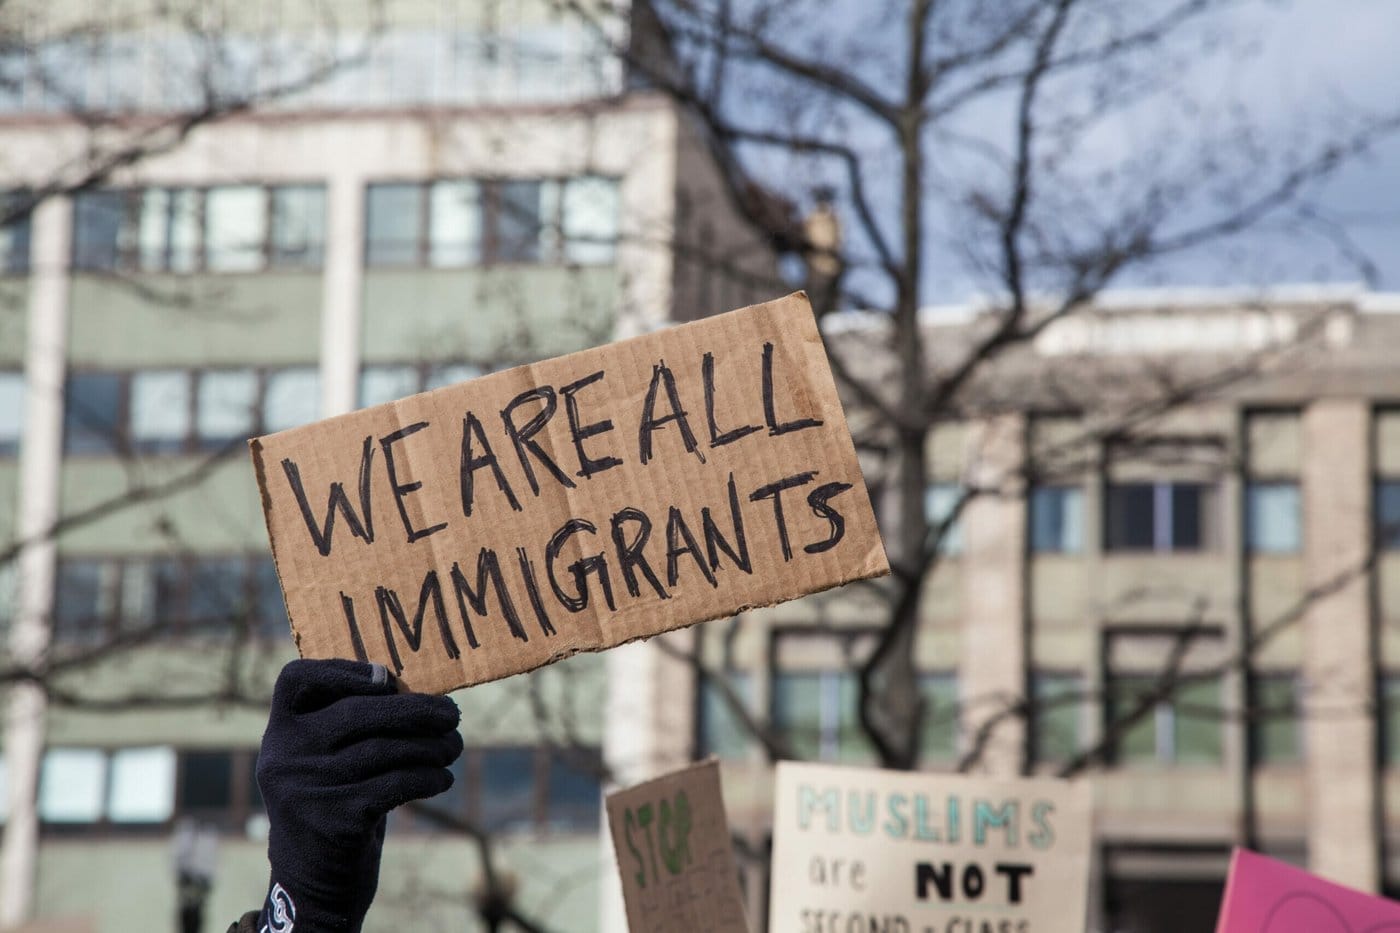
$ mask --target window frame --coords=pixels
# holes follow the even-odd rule
[[[605,173],[587,173],[578,175],[513,176],[496,174],[484,175],[446,175],[425,179],[381,177],[368,180],[364,187],[363,202],[366,220],[360,258],[365,269],[454,269],[559,266],[586,268],[605,267],[615,264],[617,245],[621,240],[621,177]],[[611,183],[617,190],[618,234],[606,259],[585,262],[569,256],[565,209],[567,187],[575,180]],[[476,261],[434,263],[433,258],[433,189],[436,184],[468,183],[476,185],[478,210],[478,247]],[[402,252],[410,259],[393,261],[375,260],[371,246],[370,200],[375,187],[400,187],[416,191],[419,215],[415,242]],[[504,194],[506,187],[515,184],[535,184],[540,186],[540,214],[534,257],[518,255],[518,250],[507,250],[501,220],[505,213]],[[596,248],[600,241],[591,239],[583,242]]]
[[[162,564],[175,567],[177,574],[172,596],[173,618],[167,635],[183,643],[222,642],[237,631],[219,632],[191,617],[193,585],[200,566],[218,561],[236,561],[240,566],[238,588],[248,609],[242,635],[249,644],[274,643],[285,635],[287,620],[285,606],[278,616],[263,616],[262,586],[267,582],[259,577],[272,561],[271,553],[249,552],[158,554],[60,555],[54,576],[54,592],[49,615],[54,648],[59,652],[114,641],[133,630],[162,629],[155,602],[144,608],[140,618],[128,618],[128,589],[135,569],[146,565],[146,581],[153,581]],[[98,586],[107,588],[106,599],[99,595],[99,607],[105,605],[105,612],[66,624],[95,629],[96,639],[73,638],[58,629],[59,592],[66,567],[78,564],[91,564],[101,568]]]
[[[1193,555],[1214,553],[1220,549],[1218,530],[1222,497],[1220,481],[1176,480],[1134,480],[1116,481],[1111,479],[1105,482],[1101,533],[1104,553],[1109,556],[1120,555]],[[1133,488],[1148,488],[1152,494],[1151,545],[1143,546],[1115,543],[1115,491]],[[1192,487],[1198,492],[1200,513],[1196,517],[1199,530],[1200,545],[1193,547],[1183,547],[1176,541],[1177,503],[1177,489],[1183,487]],[[1165,527],[1158,527],[1165,517]]]
[[[255,381],[251,418],[247,437],[269,433],[266,407],[269,385],[278,375],[296,371],[311,370],[320,378],[320,367],[316,361],[298,365],[258,366],[217,365],[205,367],[172,365],[122,369],[111,369],[81,366],[70,368],[65,378],[62,453],[64,459],[82,460],[129,457],[163,457],[203,455],[241,448],[246,438],[207,438],[200,432],[200,398],[204,379],[209,375],[231,373],[250,373]],[[184,437],[156,449],[145,449],[133,433],[133,386],[139,375],[156,372],[176,372],[185,374],[189,385]],[[74,376],[111,376],[117,379],[117,428],[110,444],[101,449],[72,450],[69,441],[68,384]]]
[[[271,183],[231,180],[217,184],[186,185],[180,184],[156,184],[101,187],[75,195],[71,209],[74,234],[68,257],[69,270],[74,275],[94,275],[113,274],[245,276],[279,272],[321,272],[324,268],[329,226],[329,190],[324,178]],[[256,248],[257,262],[248,268],[211,268],[209,262],[208,198],[211,191],[255,187],[261,194],[262,234]],[[145,268],[142,262],[140,232],[141,217],[147,192],[165,191],[173,203],[175,193],[190,192],[194,197],[193,224],[196,240],[190,269],[173,269],[171,244],[169,238],[172,205],[166,207],[166,230],[162,244],[160,264],[153,268]],[[317,261],[313,263],[280,262],[276,258],[276,192],[288,189],[319,189],[323,192],[321,236]],[[79,202],[83,196],[115,195],[121,202],[112,266],[79,261]]]

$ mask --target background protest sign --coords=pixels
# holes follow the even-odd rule
[[[302,656],[359,658],[384,662],[408,689],[436,693],[529,670],[579,651],[599,649],[887,572],[888,565],[816,324],[805,295],[796,295],[611,345],[525,366],[250,441],[267,526],[296,641]]]
[[[769,933],[841,933],[876,930],[886,933],[1080,933],[1084,932],[1091,843],[1091,801],[1088,786],[1054,779],[1001,780],[782,762],[777,769]]]
[[[605,804],[621,875],[630,933],[669,933],[681,930],[697,933],[746,933],[738,876],[722,796],[718,763],[713,759],[609,795]]]
[[[1317,933],[1330,930],[1336,933],[1400,933],[1400,904],[1327,881],[1298,868],[1243,849],[1235,849],[1216,933]]]

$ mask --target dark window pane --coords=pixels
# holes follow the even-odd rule
[[[549,828],[554,831],[596,832],[599,826],[601,789],[600,778],[600,761],[593,755],[582,750],[572,750],[567,753],[560,751],[552,752],[548,783],[547,818]]]
[[[96,560],[64,560],[58,565],[55,589],[53,616],[53,637],[56,642],[68,644],[89,644],[100,642],[106,633],[106,622],[112,611],[115,565],[108,562]]]
[[[1157,706],[1143,710],[1141,706],[1147,696],[1156,692],[1158,688],[1157,678],[1149,676],[1120,676],[1110,681],[1105,732],[1119,730],[1115,756],[1118,761],[1128,763],[1155,762],[1158,757],[1158,723]]]
[[[1183,764],[1219,766],[1223,760],[1221,689],[1219,679],[1183,682],[1177,687],[1173,703],[1175,732],[1173,744],[1175,762]]]
[[[1031,519],[1031,545],[1034,552],[1052,552],[1075,553],[1083,549],[1083,525],[1082,490],[1077,487],[1037,487],[1032,492],[1030,507]]]
[[[164,628],[173,627],[182,616],[183,588],[185,569],[180,561],[173,559],[161,559],[150,562],[147,566],[150,577],[150,607],[144,621],[148,624],[154,623]]]
[[[324,186],[308,186],[281,187],[272,189],[272,227],[270,264],[281,267],[318,268],[322,265],[324,247],[326,206]]]
[[[18,216],[10,223],[0,228],[0,273],[9,274],[22,274],[28,271],[30,246],[31,214],[26,205],[26,194],[14,192],[0,198],[0,216],[9,216],[13,212],[18,212]]]
[[[496,244],[496,259],[505,262],[539,262],[542,230],[541,203],[542,184],[532,181],[502,182],[498,187],[498,208],[495,220]]]
[[[1036,709],[1034,743],[1036,760],[1040,762],[1061,762],[1069,760],[1080,747],[1080,711],[1083,704],[1083,685],[1080,677],[1074,674],[1052,673],[1037,673],[1033,679],[1033,690]]]
[[[1170,545],[1172,550],[1201,550],[1204,546],[1204,509],[1206,498],[1205,489],[1198,484],[1174,484],[1171,489],[1172,535]]]
[[[120,260],[122,229],[126,221],[127,193],[117,191],[92,191],[80,194],[75,198],[73,245],[73,263],[76,268],[84,270],[111,270],[117,268]]]
[[[368,191],[366,227],[366,261],[368,265],[404,265],[417,263],[420,258],[420,242],[423,230],[423,190],[421,186],[409,184],[371,185]]]
[[[267,638],[287,638],[289,631],[289,622],[286,615],[284,600],[273,560],[269,558],[261,558],[256,560],[254,567],[255,607],[258,635]]]
[[[751,679],[747,674],[736,672],[717,672],[702,681],[700,693],[699,720],[700,754],[714,755],[723,759],[737,759],[745,757],[752,735],[732,709],[721,686],[714,682],[714,678],[723,678],[732,691],[742,703],[751,695]]]
[[[246,562],[241,558],[206,558],[195,561],[192,566],[187,631],[222,636],[247,631],[249,605],[246,589]]]
[[[182,815],[225,815],[232,803],[233,764],[231,752],[223,751],[193,751],[183,753],[179,789],[180,811]]]
[[[1152,484],[1115,484],[1108,487],[1106,515],[1106,543],[1109,550],[1151,550],[1154,544],[1154,490]]]
[[[1249,716],[1250,730],[1249,735],[1256,763],[1264,764],[1285,764],[1299,762],[1301,754],[1301,726],[1297,693],[1297,678],[1290,674],[1266,674],[1257,676],[1253,684],[1253,693]]]
[[[775,729],[786,739],[791,750],[798,758],[813,760],[821,758],[824,751],[823,730],[822,674],[818,672],[800,672],[780,671],[774,674],[772,686],[772,719]]]
[[[1390,480],[1376,483],[1376,519],[1377,530],[1376,534],[1379,546],[1385,549],[1400,549],[1400,481]]]
[[[486,749],[480,753],[476,815],[482,827],[488,831],[514,830],[527,829],[533,826],[535,793],[535,749],[527,747]]]
[[[65,435],[64,444],[66,454],[84,454],[115,452],[119,447],[122,378],[116,373],[76,373],[69,376],[66,389],[64,421]]]

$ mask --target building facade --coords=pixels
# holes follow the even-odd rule
[[[1232,845],[1250,846],[1368,891],[1400,891],[1400,676],[1400,556],[1400,318],[1397,298],[1343,287],[1281,289],[1261,296],[1211,291],[1111,293],[997,359],[931,429],[926,512],[934,526],[958,509],[923,588],[915,657],[928,710],[921,727],[924,768],[1003,775],[1055,773],[1070,765],[1093,784],[1096,802],[1093,930],[1131,933],[1212,928]],[[857,672],[889,610],[872,588],[850,588],[706,627],[691,644],[709,671],[744,699],[746,712],[805,757],[857,763],[875,760],[857,722]],[[760,853],[768,840],[772,771],[767,756],[708,677],[692,681],[693,753],[721,756],[732,823]],[[933,309],[925,320],[932,369],[951,366],[983,330],[976,309]],[[829,347],[868,374],[878,374],[883,325],[858,314],[827,321]],[[882,465],[872,458],[865,474],[888,530],[898,519],[882,489]],[[766,912],[761,862],[753,862],[748,886],[755,929]],[[853,400],[847,407],[858,438],[868,423]]]
[[[95,133],[151,133],[210,99],[191,90],[196,70],[220,94],[260,89],[255,106],[220,115],[16,216],[0,238],[0,625],[7,633],[0,666],[44,658],[53,672],[45,684],[0,683],[6,714],[0,732],[0,927],[29,918],[91,915],[107,933],[175,922],[174,829],[188,820],[216,828],[218,841],[207,929],[218,929],[259,900],[266,882],[265,819],[252,773],[270,684],[292,649],[244,441],[250,437],[749,302],[772,261],[726,205],[717,172],[675,108],[636,86],[601,37],[532,0],[338,6],[334,32],[308,12],[275,3],[193,6],[213,32],[191,36],[185,20],[147,23],[125,8],[95,15],[86,4],[15,5],[5,29],[25,37],[24,50],[3,63],[22,79],[0,96],[0,187],[18,203],[89,170]],[[558,749],[602,755],[607,663],[591,655],[459,696],[468,747],[451,797],[434,803],[493,830],[523,904],[560,928],[590,930],[599,922],[599,774]],[[397,813],[371,928],[470,929],[475,848],[427,818]],[[197,38],[217,39],[217,62],[191,58]],[[71,27],[81,16],[102,16],[76,43]],[[567,737],[549,710],[569,709]],[[78,115],[105,114],[98,132]],[[329,48],[337,64],[317,73]]]

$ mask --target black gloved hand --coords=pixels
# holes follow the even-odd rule
[[[358,932],[375,894],[387,812],[410,800],[430,797],[449,789],[454,779],[446,767],[460,755],[464,743],[456,728],[461,714],[449,697],[399,693],[383,666],[339,660],[296,660],[286,664],[277,681],[256,774],[270,820],[268,852],[272,872],[269,892],[258,927],[276,933]]]

